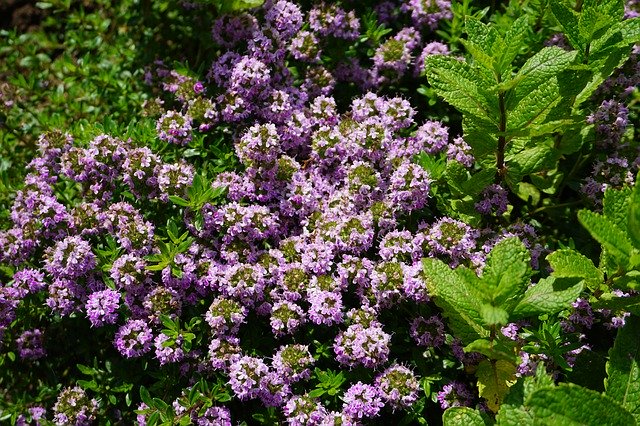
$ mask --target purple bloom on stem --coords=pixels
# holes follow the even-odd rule
[[[138,357],[150,351],[153,340],[153,335],[151,330],[143,320],[129,320],[122,326],[119,329],[115,335],[114,344],[117,350],[124,356],[128,358]]]
[[[107,324],[114,324],[118,316],[117,312],[120,302],[120,295],[117,291],[109,289],[100,291],[90,294],[85,306],[87,315],[93,327],[98,327]]]
[[[442,409],[444,410],[451,407],[462,406],[471,406],[474,399],[474,396],[465,384],[457,381],[452,381],[444,386],[442,390],[437,395],[437,399]]]
[[[44,335],[40,329],[25,330],[16,340],[16,344],[19,356],[24,359],[28,359],[33,360],[45,357],[46,353],[44,346]]]
[[[376,386],[365,384],[361,382],[357,382],[346,391],[343,397],[344,404],[343,407],[343,412],[355,418],[361,419],[366,417],[368,418],[378,416],[381,410],[384,406],[381,396],[378,391]]]

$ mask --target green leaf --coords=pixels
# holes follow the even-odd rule
[[[550,254],[546,258],[553,269],[553,276],[559,278],[579,278],[584,279],[588,288],[594,290],[600,287],[604,282],[604,273],[598,269],[589,258],[574,250],[568,249],[562,249]]]
[[[570,65],[575,62],[577,51],[568,52],[556,46],[551,46],[542,49],[525,62],[516,75],[513,80],[513,84],[516,84],[515,89],[507,94],[507,106],[510,110],[522,99],[534,90],[545,84],[552,78],[556,76]]]
[[[77,367],[80,372],[86,375],[90,375],[91,376],[95,374],[96,372],[96,370],[94,368],[86,366],[82,364],[76,364]]]
[[[474,117],[474,121],[486,123],[488,118],[489,125],[493,125],[497,130],[499,121],[497,113],[498,111],[497,98],[487,93],[479,87],[478,83],[483,83],[483,77],[477,70],[468,64],[450,56],[438,55],[432,55],[426,59],[426,75],[429,82],[439,96],[457,109]]]
[[[629,202],[627,221],[627,225],[628,235],[636,248],[640,250],[640,175],[636,178],[636,183],[633,189]]]
[[[523,42],[526,35],[529,30],[528,19],[528,15],[523,15],[514,21],[512,25],[505,35],[504,38],[505,45],[501,52],[498,62],[500,69],[505,69],[510,65],[520,52],[524,44]]]
[[[560,0],[553,0],[551,3],[551,8],[552,12],[563,28],[565,35],[572,46],[579,51],[584,51],[584,41],[581,36],[579,30],[579,17],[577,13],[571,9],[564,3]]]
[[[632,252],[633,246],[626,234],[611,222],[604,217],[589,210],[582,210],[578,212],[578,219],[591,235],[596,240],[601,244],[608,254],[612,255],[620,266],[626,267]]]
[[[481,305],[480,311],[483,321],[486,326],[505,325],[509,322],[509,313],[505,310],[499,307],[494,306],[485,303]]]
[[[478,339],[464,347],[464,352],[477,352],[487,357],[492,360],[496,360],[501,359],[515,364],[518,358],[514,353],[514,348],[511,341],[508,341],[506,345],[504,340],[497,340],[491,341],[488,339]]]
[[[442,421],[444,426],[483,426],[491,424],[486,422],[479,411],[466,407],[451,407],[443,413]]]
[[[528,289],[525,293],[523,297],[514,309],[512,313],[512,318],[521,318],[531,316],[536,316],[542,314],[552,314],[569,307],[571,303],[575,301],[582,291],[583,287],[583,282],[576,283],[575,280],[567,279],[557,279],[554,277],[547,277]]]
[[[628,229],[628,212],[630,205],[632,190],[631,188],[626,187],[621,189],[607,188],[604,195],[603,202],[603,215],[619,228],[619,229],[624,230]]]
[[[145,386],[140,386],[140,397],[143,403],[144,402],[147,406],[151,407],[152,405],[152,399],[148,391]]]
[[[631,414],[611,399],[595,391],[572,384],[561,384],[554,388],[541,389],[535,392],[529,399],[528,404],[537,424],[549,426],[591,425],[595,426],[612,425],[636,425],[635,419]]]
[[[482,320],[479,303],[482,298],[476,289],[471,286],[446,264],[437,259],[425,258],[423,262],[424,273],[427,278],[427,288],[436,305],[442,309],[444,314],[449,320],[449,325],[456,336],[466,344],[482,337],[488,337],[488,331],[482,327]]]
[[[517,379],[515,375],[516,371],[516,366],[512,363],[505,360],[496,360],[492,361],[484,360],[478,364],[476,374],[478,381],[478,387],[479,395],[486,399],[487,405],[492,412],[497,413],[501,405],[504,398],[512,385],[516,383]]]
[[[170,195],[169,198],[170,201],[177,205],[183,206],[185,207],[189,207],[190,205],[189,201],[185,200],[185,199],[178,196],[172,195]]]
[[[506,305],[515,300],[520,299],[529,282],[530,272],[530,257],[529,252],[519,238],[515,237],[511,237],[498,242],[493,248],[487,257],[480,281],[482,290],[487,292],[487,296],[492,300],[494,306],[501,306]]]
[[[634,416],[637,422],[640,420],[640,318],[634,315],[627,318],[625,326],[619,330],[614,345],[609,352],[609,358],[606,369],[608,377],[605,381],[606,394],[625,408]]]

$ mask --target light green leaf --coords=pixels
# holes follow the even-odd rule
[[[547,313],[552,314],[569,307],[571,303],[575,301],[582,291],[583,287],[583,282],[576,283],[575,280],[567,279],[557,279],[554,277],[547,277],[528,289],[521,300],[514,309],[512,313],[512,319],[538,315]]]
[[[515,90],[507,98],[507,104],[510,109],[528,94],[537,88],[547,83],[549,79],[557,75],[564,70],[576,60],[577,51],[568,52],[556,46],[551,46],[542,49],[528,60],[525,63],[518,72],[513,81],[517,83]]]
[[[477,373],[479,395],[486,399],[487,405],[492,412],[497,413],[501,405],[504,398],[512,385],[516,383],[517,379],[515,375],[516,371],[516,366],[512,363],[505,360],[496,360],[492,361],[484,360],[478,364]]]
[[[580,51],[584,51],[584,41],[580,35],[578,23],[579,23],[579,17],[577,13],[571,9],[564,3],[560,0],[553,0],[551,3],[551,9],[554,15],[561,25],[563,27],[564,33],[571,45],[576,49]]]
[[[628,205],[627,225],[628,235],[636,248],[640,250],[640,179],[640,174],[637,179],[629,200]]]
[[[550,264],[553,269],[553,276],[559,278],[579,278],[584,279],[586,284],[590,289],[594,290],[600,287],[604,282],[604,275],[593,263],[590,259],[578,252],[570,249],[562,249],[548,255],[546,259]]]
[[[466,407],[453,407],[446,410],[443,414],[442,420],[444,426],[484,426],[490,424],[485,421],[479,411]]]
[[[588,210],[582,210],[578,212],[578,218],[581,223],[587,230],[591,234],[593,238],[599,242],[608,253],[614,257],[620,266],[626,267],[629,261],[633,247],[627,235],[608,219],[598,214]]]
[[[437,259],[425,258],[422,263],[427,281],[427,288],[436,305],[442,309],[444,314],[449,320],[449,325],[456,336],[466,344],[479,338],[488,336],[488,331],[482,327],[482,320],[479,303],[482,299],[477,289],[473,288],[445,263]]]
[[[595,391],[572,384],[561,384],[554,388],[541,389],[533,393],[527,404],[535,419],[535,424],[549,426],[580,426],[589,425],[597,426],[610,425],[636,425],[634,417],[627,411],[611,399]]]
[[[493,302],[494,306],[502,306],[511,301],[519,299],[529,283],[530,271],[530,256],[528,251],[520,239],[516,237],[512,237],[503,240],[497,243],[488,255],[482,275],[481,280],[481,288]]]
[[[523,129],[533,125],[538,125],[544,123],[548,117],[555,117],[554,110],[563,100],[560,91],[560,87],[557,76],[551,76],[545,83],[533,89],[522,98],[508,115],[507,126],[507,131],[515,131]]]
[[[640,421],[640,318],[634,315],[628,318],[624,327],[619,330],[614,345],[609,352],[609,360],[606,368],[608,377],[605,381],[606,394],[625,408],[635,417],[636,421]]]
[[[438,55],[432,55],[426,59],[426,75],[429,82],[439,96],[459,110],[473,116],[475,121],[499,127],[497,98],[487,93],[478,86],[478,84],[488,85],[486,81],[484,83],[482,74],[468,64],[450,56]]]
[[[498,61],[500,69],[504,69],[512,63],[519,53],[523,46],[523,41],[525,36],[529,30],[528,19],[529,19],[527,15],[523,15],[514,21],[511,27],[506,33],[504,38],[505,46],[501,51],[501,55]]]
[[[483,321],[486,326],[501,325],[506,325],[509,319],[509,315],[507,311],[499,307],[493,306],[489,304],[482,304],[480,311]]]

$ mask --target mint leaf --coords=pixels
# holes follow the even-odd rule
[[[528,251],[518,237],[511,237],[498,242],[488,255],[482,275],[480,280],[483,291],[487,291],[487,296],[493,301],[494,306],[500,306],[521,297],[522,293],[528,284],[531,271],[530,268],[530,256]]]
[[[453,407],[446,410],[443,414],[443,426],[483,426],[491,424],[485,421],[479,411],[466,407]]]
[[[449,320],[449,324],[456,336],[466,344],[482,337],[488,337],[489,333],[482,326],[483,321],[480,312],[480,302],[482,298],[478,291],[470,285],[445,263],[437,259],[425,258],[423,262],[423,267],[427,281],[427,288],[436,305],[442,309],[444,314]]]
[[[504,398],[512,385],[516,383],[516,366],[512,363],[505,360],[483,360],[478,365],[476,373],[478,380],[478,387],[479,395],[486,399],[487,405],[494,413],[498,412]]]
[[[553,269],[553,276],[559,278],[579,278],[584,279],[587,286],[591,289],[597,289],[604,283],[604,273],[598,269],[589,258],[576,251],[568,249],[562,249],[550,254],[546,258]]]
[[[512,108],[521,100],[535,89],[545,84],[548,80],[567,68],[571,64],[576,60],[577,51],[568,52],[556,46],[545,47],[529,59],[524,64],[513,79],[517,84],[514,90],[507,95],[507,102],[508,108]]]
[[[640,182],[639,184],[640,175],[639,175],[628,202],[627,229],[630,238],[636,248],[640,250]]]
[[[582,291],[583,287],[582,282],[575,283],[575,280],[564,280],[553,277],[547,277],[528,289],[525,293],[523,297],[514,309],[512,313],[512,319],[543,314],[552,314],[569,307],[571,303],[575,301]]]
[[[459,110],[473,116],[475,121],[491,125],[497,130],[499,121],[497,113],[498,109],[497,96],[490,95],[478,86],[478,82],[485,80],[479,70],[464,62],[450,56],[438,55],[431,55],[425,62],[427,79],[438,95],[442,97],[447,102]]]
[[[635,417],[636,421],[640,421],[640,338],[640,318],[636,316],[632,316],[627,318],[625,326],[619,330],[613,347],[609,352],[609,360],[606,368],[608,377],[605,381],[606,394],[624,407]]]
[[[597,240],[609,254],[614,257],[619,266],[625,267],[628,263],[633,249],[633,246],[626,234],[619,228],[609,220],[603,216],[587,210],[582,210],[578,212],[578,219],[596,241]]]
[[[611,399],[595,391],[572,384],[561,384],[554,388],[541,389],[533,393],[527,404],[534,416],[536,424],[549,426],[588,425],[598,426],[607,425],[635,425],[635,419],[631,414]]]
[[[551,9],[554,15],[563,28],[563,32],[572,46],[579,51],[584,51],[584,39],[581,37],[579,29],[579,15],[560,0],[553,0],[551,3]]]

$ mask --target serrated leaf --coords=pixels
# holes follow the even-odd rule
[[[603,216],[588,210],[582,210],[578,212],[578,219],[596,241],[598,241],[609,254],[614,257],[619,265],[624,267],[628,264],[633,248],[633,246],[626,234],[612,222]]]
[[[515,356],[513,345],[509,346],[500,340],[494,340],[493,342],[488,339],[478,339],[464,347],[464,352],[477,352],[493,360],[497,360],[500,359],[508,361],[515,364],[517,360],[516,354]],[[508,343],[513,343],[509,341]]]
[[[557,279],[554,277],[548,277],[540,280],[536,285],[531,287],[525,292],[524,296],[516,306],[512,313],[512,318],[521,318],[543,314],[552,314],[569,307],[571,303],[575,301],[582,291],[584,285],[581,281],[576,283],[576,279]]]
[[[471,287],[452,270],[448,265],[437,259],[425,258],[423,262],[424,273],[427,278],[427,288],[436,305],[442,309],[444,314],[449,320],[449,324],[456,336],[466,344],[479,338],[488,336],[488,331],[481,326],[482,322],[479,303],[481,298],[476,289]]]
[[[499,52],[501,55],[498,61],[500,69],[504,69],[512,63],[519,53],[523,46],[523,41],[526,34],[529,30],[528,19],[528,15],[524,15],[515,20],[504,36],[505,47]]]
[[[442,421],[444,426],[484,426],[490,424],[486,422],[478,410],[475,410],[468,407],[451,407],[443,413]]]
[[[505,360],[496,360],[492,361],[484,360],[478,364],[477,373],[479,395],[486,400],[488,408],[495,413],[497,413],[501,405],[511,386],[516,383],[517,379],[515,375],[516,371],[516,366],[512,363]]]
[[[515,154],[508,155],[505,159],[507,166],[508,173],[507,177],[508,181],[515,184],[520,183],[523,177],[527,175],[545,170],[554,168],[559,157],[558,153],[550,147],[548,143],[544,143],[521,151]]]
[[[626,324],[618,332],[614,345],[609,352],[609,358],[606,369],[608,377],[605,381],[606,394],[625,408],[635,417],[636,421],[640,421],[640,318],[634,315],[626,319]]]
[[[432,55],[426,59],[426,75],[429,82],[439,96],[457,109],[474,117],[474,121],[491,123],[498,129],[497,108],[497,99],[483,91],[477,84],[483,80],[481,73],[466,63],[449,56],[439,55]]]
[[[480,310],[483,322],[486,326],[507,325],[509,317],[509,313],[505,310],[499,307],[493,306],[489,304],[482,304]]]
[[[533,89],[522,98],[508,115],[507,126],[507,131],[518,131],[533,125],[538,125],[544,123],[554,110],[563,100],[560,91],[560,84],[557,76],[551,76],[545,83]]]
[[[600,287],[604,282],[604,273],[598,269],[589,258],[576,251],[568,249],[562,249],[548,255],[546,259],[550,264],[553,269],[553,276],[560,278],[579,278],[584,279],[586,284],[590,289],[594,290]]]
[[[465,182],[461,186],[462,191],[466,195],[470,195],[474,196],[479,194],[489,185],[494,182],[495,176],[495,170],[489,169],[484,169],[474,174]]]
[[[578,24],[579,17],[577,13],[571,9],[560,0],[551,1],[551,8],[552,12],[563,28],[563,32],[572,46],[579,51],[584,51],[584,41],[580,35]]]
[[[517,84],[514,91],[507,96],[507,104],[509,109],[512,109],[518,102],[535,89],[546,83],[550,79],[564,70],[576,60],[577,51],[568,52],[556,46],[545,47],[525,62],[512,81]]]
[[[481,287],[483,292],[487,292],[487,296],[493,301],[494,306],[499,306],[508,305],[508,302],[521,298],[523,293],[529,282],[530,272],[530,254],[520,239],[516,237],[511,237],[498,242],[493,248],[487,257],[481,278]]]
[[[533,393],[528,402],[531,411],[537,424],[551,426],[591,425],[595,426],[612,425],[635,425],[636,423],[633,416],[610,398],[595,391],[572,384],[561,384],[554,388],[541,389]]]
[[[604,194],[603,203],[603,215],[612,222],[620,229],[623,230],[627,229],[628,217],[628,213],[630,198],[632,192],[631,188],[626,187],[622,189],[607,188]]]
[[[76,364],[76,366],[81,373],[87,375],[94,375],[96,371],[95,370],[94,368],[86,366],[82,364]]]

